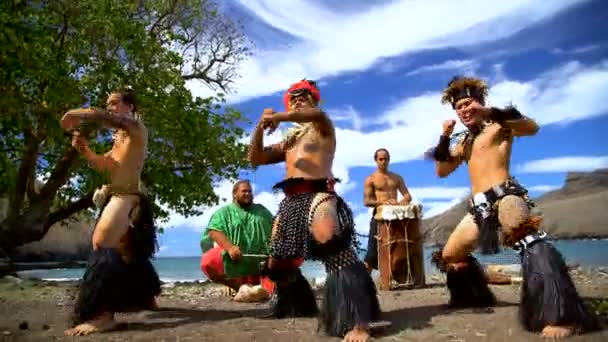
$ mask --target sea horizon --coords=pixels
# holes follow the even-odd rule
[[[604,253],[608,248],[608,239],[593,239],[550,240],[550,242],[561,252],[567,263],[593,267],[608,266],[608,253]],[[152,261],[163,283],[187,282],[204,282],[208,280],[200,269],[200,254],[191,256],[157,256]],[[18,272],[19,277],[30,278],[59,282],[75,281],[80,279],[84,272],[84,268],[60,268],[56,269],[32,270]],[[502,249],[498,255],[482,255],[474,253],[482,264],[520,264],[519,255],[513,249]],[[325,268],[320,262],[306,261],[301,268],[304,275],[309,279],[325,279]],[[426,246],[424,250],[424,265],[426,277],[437,272],[436,268],[430,264],[430,255],[437,247]],[[361,260],[364,255],[364,251],[359,254]]]

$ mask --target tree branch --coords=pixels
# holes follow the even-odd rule
[[[169,10],[161,15],[159,17],[150,28],[148,32],[151,34],[157,35],[157,31],[156,33],[155,31],[160,25],[163,20],[168,16],[174,14],[178,2],[179,1],[175,0],[170,2],[172,3],[171,4]]]
[[[78,200],[70,203],[67,205],[49,214],[48,219],[44,226],[43,230],[45,235],[47,233],[51,226],[58,222],[60,222],[81,211],[89,208],[93,207],[92,197],[93,198],[94,191],[91,191]]]
[[[21,163],[18,170],[15,188],[10,204],[10,208],[9,213],[13,215],[18,215],[27,190],[27,186],[31,176],[34,174],[39,146],[31,129],[26,129],[24,132],[24,139],[25,147]]]
[[[71,168],[78,157],[78,152],[74,148],[70,146],[64,152],[62,157],[57,162],[47,182],[42,188],[40,192],[40,197],[46,199],[50,199],[54,197],[57,191],[62,185],[66,183],[69,177]]]

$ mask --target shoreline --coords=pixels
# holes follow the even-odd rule
[[[43,262],[12,262],[12,272],[0,272],[0,277],[6,275],[16,276],[25,279],[34,279],[53,282],[78,282],[87,263],[83,261],[61,261],[55,262],[51,261]],[[596,268],[608,265],[608,258],[600,251],[605,248],[607,239],[561,239],[565,259],[569,266],[580,266],[588,268]],[[188,259],[196,259],[201,256],[156,256],[153,261],[157,266],[157,271],[163,283],[191,283],[196,284],[209,281]],[[496,257],[492,256],[480,259],[484,266],[499,265],[503,268],[519,269],[519,260],[516,254],[506,249]],[[325,271],[321,263],[307,262],[303,270],[305,277],[315,282],[322,281],[325,277]],[[426,279],[438,277],[437,270],[425,260]],[[172,271],[173,259],[181,265],[188,266],[176,272]],[[433,247],[426,245],[425,250],[425,259]],[[592,252],[587,252],[586,246],[590,247]],[[379,271],[374,270],[374,277]],[[557,243],[561,240],[553,240]],[[591,253],[588,257],[585,253]],[[6,258],[3,262],[7,263]]]
[[[39,264],[42,265],[55,263],[69,265],[62,268],[78,268],[77,264],[86,264],[87,260],[85,259],[75,259],[73,260],[61,260],[53,261],[55,260],[41,261],[12,261],[13,266],[18,264],[22,267],[29,267],[29,265]],[[547,241],[608,241],[608,235],[584,235],[586,236],[564,237],[555,238],[547,237]],[[155,256],[154,259],[186,258],[200,258],[202,255],[177,255],[173,256]],[[434,248],[442,246],[444,244],[428,242],[423,244],[423,248]],[[70,264],[74,264],[73,266],[69,266]],[[45,269],[44,267],[39,269]]]

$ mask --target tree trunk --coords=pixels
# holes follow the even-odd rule
[[[12,213],[0,223],[0,247],[10,255],[15,248],[29,242],[37,241],[43,238],[46,233],[44,227],[48,218],[50,207],[50,203],[45,203],[42,201],[34,201],[28,209],[21,214],[16,215]]]
[[[53,212],[50,212],[51,202],[40,198],[32,202],[31,206],[20,215],[10,215],[0,223],[0,248],[10,255],[18,247],[30,242],[41,240],[46,234],[52,225],[62,221],[81,211],[93,206],[92,200],[93,190],[80,199],[71,203],[65,207],[60,208]]]

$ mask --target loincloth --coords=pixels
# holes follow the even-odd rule
[[[305,258],[322,260],[328,255],[337,253],[350,247],[358,246],[354,229],[354,224],[352,212],[344,200],[333,191],[334,180],[322,179],[309,180],[301,178],[290,178],[275,185],[273,189],[282,189],[286,196],[281,202],[275,218],[276,231],[271,240],[271,254],[274,259]],[[321,245],[314,240],[310,229],[315,211],[318,206],[330,200],[336,200],[336,221],[338,225],[333,238],[329,241]]]
[[[478,227],[479,231],[479,243],[482,254],[494,254],[498,252],[499,238],[498,234],[501,227],[501,223],[499,219],[499,204],[500,200],[507,196],[516,196],[522,198],[525,202],[529,211],[536,205],[528,198],[526,189],[513,179],[509,179],[501,184],[497,185],[486,191],[474,194],[470,200],[471,207],[469,211]]]
[[[105,200],[105,203],[101,206],[97,221],[104,215],[104,210],[113,198],[119,196],[138,196],[137,201],[133,203],[129,209],[128,216],[128,230],[121,239],[119,247],[122,254],[128,259],[134,258],[137,259],[149,259],[154,255],[158,248],[152,203],[148,196],[140,192],[109,192]]]

